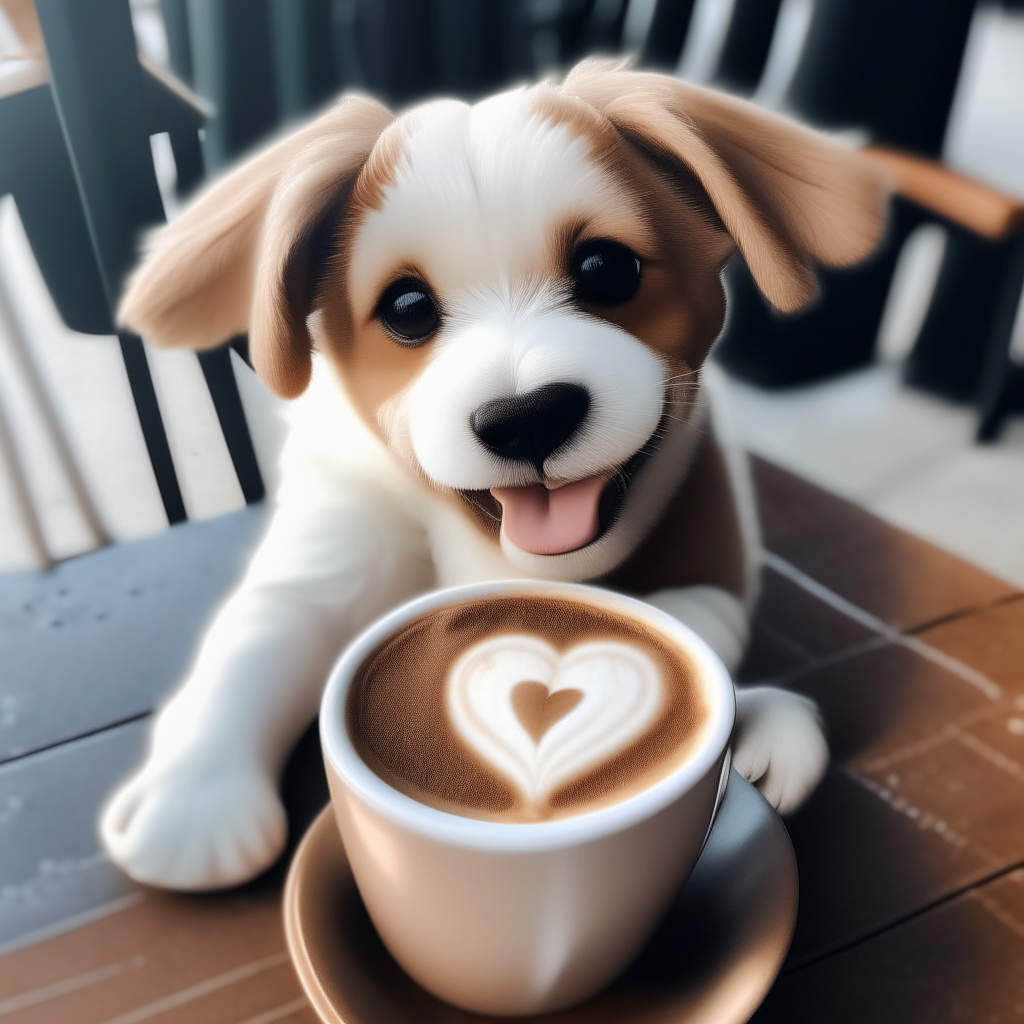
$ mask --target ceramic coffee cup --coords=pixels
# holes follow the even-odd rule
[[[424,987],[447,1002],[478,1012],[505,1016],[553,1011],[589,997],[616,977],[639,951],[696,861],[711,826],[728,772],[728,746],[735,716],[734,687],[724,666],[707,644],[682,623],[643,602],[589,586],[532,581],[498,581],[429,592],[380,619],[353,642],[334,667],[324,692],[320,720],[322,745],[336,820],[360,893],[382,939],[399,964]],[[680,764],[640,792],[588,813],[539,822],[498,822],[460,816],[426,805],[388,785],[362,761],[348,733],[345,708],[350,686],[369,656],[412,619],[454,603],[512,594],[577,600],[643,623],[685,653],[703,688],[709,714],[696,746]]]

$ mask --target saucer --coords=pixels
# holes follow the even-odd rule
[[[780,969],[792,938],[797,906],[797,872],[792,846],[782,821],[754,788],[733,770],[715,826],[690,877],[672,903],[664,919],[635,962],[611,986],[584,1003],[559,1012],[527,1018],[538,1024],[736,1024],[747,1021],[766,995]],[[433,997],[407,976],[388,953],[374,929],[358,893],[329,805],[311,826],[294,855],[284,894],[284,915],[288,947],[304,991],[324,1024],[480,1024],[511,1020],[463,1011]]]

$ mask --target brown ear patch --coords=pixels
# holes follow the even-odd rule
[[[886,188],[882,176],[865,158],[800,125],[732,97],[657,74],[627,71],[620,63],[590,59],[574,67],[561,88],[597,108],[643,152],[654,155],[661,168],[674,167],[683,198],[700,208],[702,191],[742,253],[760,289],[776,308],[787,312],[801,308],[816,296],[815,262],[837,267],[853,264],[868,256],[881,239],[885,225]]]
[[[254,367],[267,384],[284,397],[297,397],[310,382],[312,340],[306,320],[312,310],[323,303],[321,292],[328,288],[333,293],[324,311],[333,341],[349,337],[355,332],[346,286],[350,241],[367,209],[380,203],[385,188],[393,179],[395,163],[401,154],[402,134],[390,111],[377,107],[384,114],[356,127],[349,124],[342,140],[334,132],[306,146],[294,160],[295,173],[278,187],[268,212],[261,245],[263,257],[257,271],[250,332]]]
[[[645,228],[628,239],[612,232],[616,240],[632,246],[642,258],[644,266],[640,290],[628,304],[596,308],[590,311],[622,328],[665,357],[674,374],[701,364],[724,322],[725,300],[719,272],[737,248],[698,179],[686,166],[624,132],[590,104],[550,86],[540,86],[533,98],[533,107],[543,117],[588,140],[590,158],[601,164],[642,212]],[[578,230],[560,232],[560,265],[553,272],[562,273],[569,265]]]
[[[385,107],[367,97],[346,96],[311,124],[264,150],[212,186],[178,220],[154,232],[148,240],[142,262],[130,278],[118,314],[118,319],[156,345],[210,348],[248,329],[254,365],[267,384],[284,397],[293,397],[304,389],[310,377],[310,339],[305,324],[313,297],[312,274],[319,250],[330,236],[351,185],[382,131],[394,117]]]

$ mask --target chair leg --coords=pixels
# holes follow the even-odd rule
[[[127,374],[144,439],[169,524],[185,521],[187,516],[147,360],[141,339],[134,335],[121,331],[118,336]]]
[[[734,0],[732,15],[713,78],[714,84],[744,95],[750,95],[755,91],[762,76],[776,26],[781,0]]]
[[[333,52],[331,31],[332,7],[331,0],[268,0],[268,12],[278,111],[282,121],[293,120],[324,104],[336,92],[338,81]]]
[[[228,450],[244,497],[248,504],[264,498],[265,490],[231,364],[230,344],[220,348],[198,353],[199,361],[206,380]]]
[[[193,72],[187,13],[186,0],[160,0],[160,7],[166,31],[171,66],[174,73],[181,81],[191,87],[193,80]]]
[[[819,302],[809,310],[786,316],[773,311],[757,290],[746,268],[737,259],[727,272],[729,303],[725,329],[714,350],[716,358],[734,375],[765,388],[796,386],[868,365],[873,357],[875,343],[897,256],[910,230],[924,219],[923,212],[911,204],[898,200],[894,203],[889,234],[882,248],[863,265],[843,270],[824,270],[819,273],[822,294]]]
[[[53,565],[25,476],[23,467],[3,405],[0,402],[0,474],[6,467],[6,474],[12,495],[15,514],[19,518],[38,568],[46,569]]]
[[[658,0],[648,30],[639,62],[641,66],[671,72],[678,64],[692,17],[695,0]]]
[[[1024,232],[1013,240],[1012,250],[992,324],[975,400],[979,413],[977,441],[989,442],[997,439],[1006,416],[1014,406],[1024,405],[1024,369],[1014,366],[1010,358],[1009,349],[1024,284]]]
[[[187,198],[203,180],[205,172],[202,147],[196,131],[188,129],[180,130],[171,130],[170,135],[177,176],[175,191],[180,198]]]
[[[82,333],[110,335],[114,328],[74,174],[49,85],[5,97],[0,102],[0,195],[12,193],[33,253],[63,322],[71,329]]]
[[[206,124],[203,148],[206,167],[210,173],[220,171],[235,158],[265,137],[278,123],[279,115],[272,71],[271,41],[266,0],[187,0],[186,6],[194,89],[213,103],[216,113]]]
[[[996,329],[1002,293],[1014,255],[1014,240],[994,242],[949,224],[945,254],[928,313],[903,371],[906,384],[961,402],[970,401],[978,391],[989,347],[986,343]]]

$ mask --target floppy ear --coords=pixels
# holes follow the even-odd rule
[[[885,229],[887,191],[884,180],[867,159],[802,126],[736,98],[658,74],[629,71],[622,63],[589,59],[578,64],[566,78],[562,89],[599,109],[625,137],[662,162],[681,165],[696,177],[742,254],[761,292],[779,311],[792,312],[808,304],[818,294],[813,263],[839,268],[865,259],[879,242]]]
[[[311,342],[305,323],[312,300],[312,249],[335,224],[327,223],[345,197],[383,129],[394,119],[389,110],[371,99],[352,95],[341,100],[317,120],[245,162],[202,195],[178,220],[155,231],[147,240],[143,260],[128,280],[117,320],[159,346],[212,347],[248,329],[251,358],[260,377],[282,397],[294,397],[306,389],[311,373]]]

